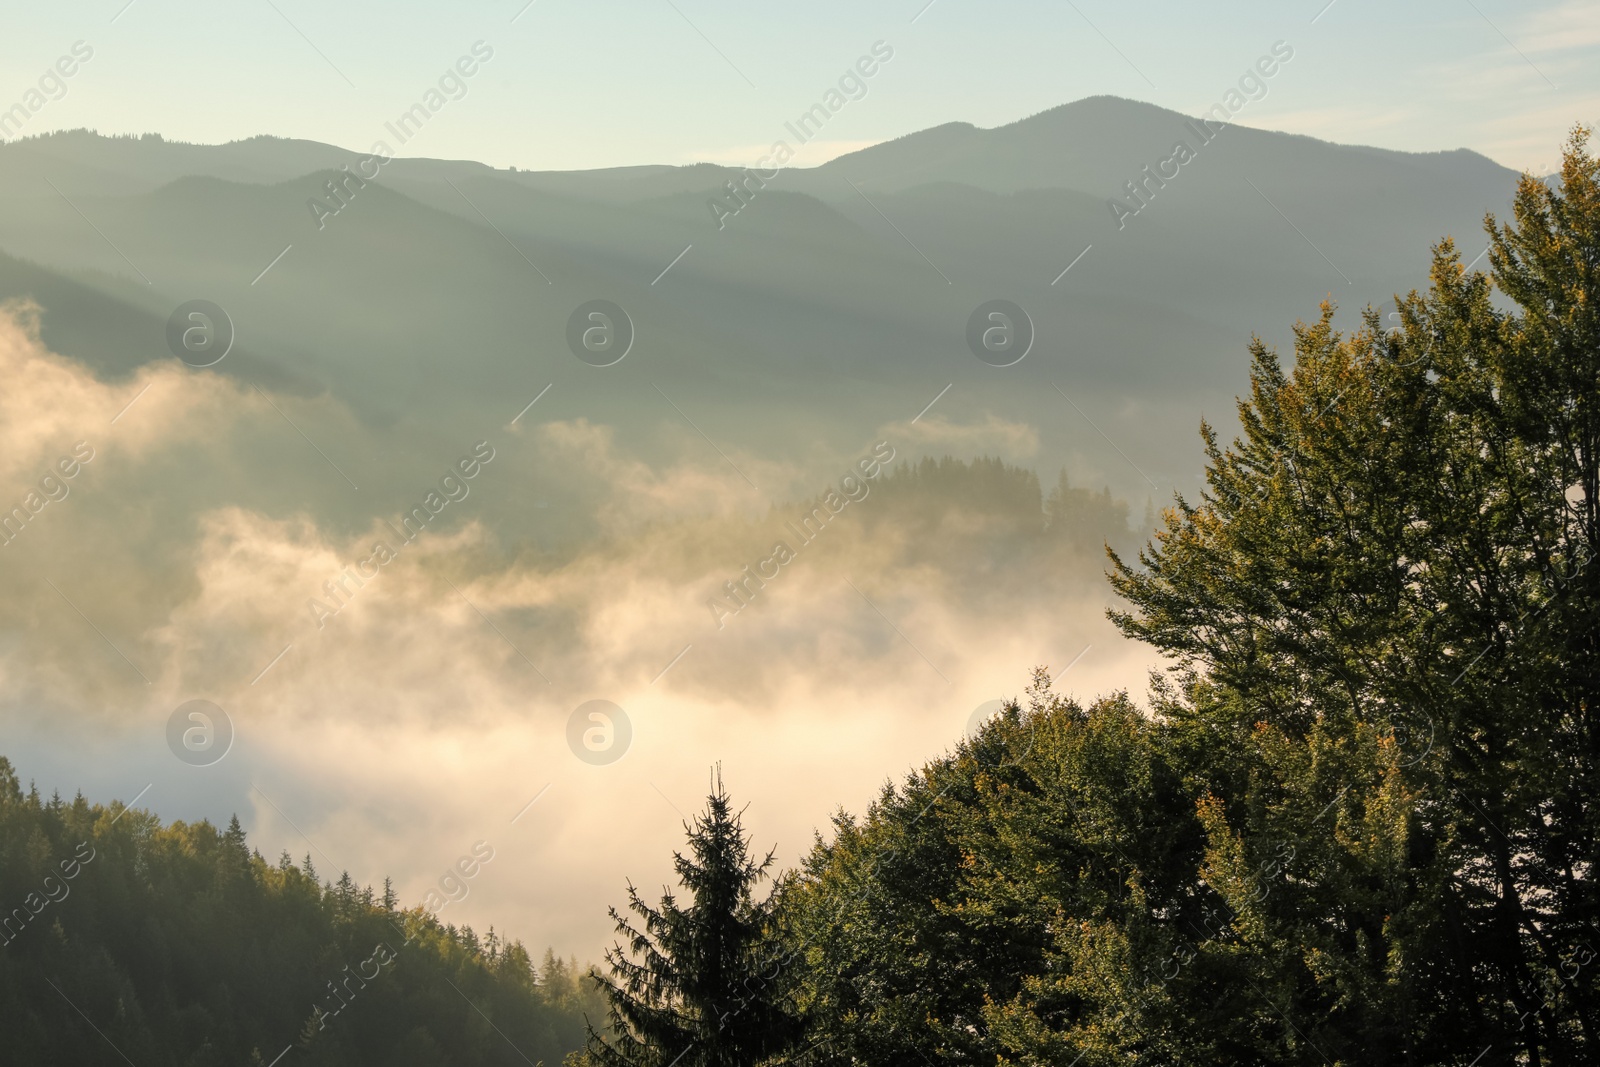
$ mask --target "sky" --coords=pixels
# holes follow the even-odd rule
[[[93,0],[10,11],[0,50],[0,108],[18,101],[80,40],[94,53],[18,134],[81,127],[207,143],[271,134],[366,148],[480,41],[491,54],[406,153],[539,170],[663,163],[750,162],[878,41],[894,55],[799,163],[809,166],[846,151],[954,120],[991,128],[1090,95],[1112,93],[1195,114],[1210,105],[1277,40],[1296,49],[1293,70],[1252,111],[1250,124],[1339,141],[1418,151],[1472,148],[1510,167],[1546,172],[1568,127],[1600,116],[1600,6],[1583,1],[1427,0],[1397,6],[1364,0],[1304,0],[1198,5],[1158,0],[1141,3],[933,0],[772,6],[720,0],[636,0],[580,4],[565,0],[509,0],[449,5],[400,0],[323,5],[304,0],[244,0],[223,6],[160,0]]]

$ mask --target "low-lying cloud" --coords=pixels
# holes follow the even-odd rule
[[[917,462],[924,453],[1027,459],[1038,451],[1035,429],[988,416],[969,426],[922,419],[803,462],[740,454],[705,462],[694,448],[646,458],[621,451],[610,428],[581,420],[533,422],[463,438],[455,453],[419,457],[365,427],[331,399],[279,397],[173,361],[111,383],[41,346],[34,310],[15,306],[0,316],[0,372],[12,386],[0,400],[0,501],[21,500],[82,441],[95,455],[0,554],[0,712],[24,774],[29,752],[53,769],[44,786],[126,798],[149,782],[145,803],[169,818],[240,815],[265,853],[286,849],[372,882],[392,873],[402,894],[417,900],[469,842],[490,841],[496,854],[455,917],[592,957],[609,934],[603,910],[629,875],[645,884],[668,877],[682,817],[698,808],[709,764],[720,759],[759,837],[793,861],[838,804],[860,808],[880,784],[955,741],[978,703],[1020,691],[1033,664],[1062,668],[1086,650],[1060,686],[1084,694],[1140,683],[1151,657],[1120,640],[1106,621],[1101,539],[1128,540],[1126,512],[1107,497],[1061,487],[1044,502],[1032,474],[1000,463]],[[899,455],[725,627],[705,606],[730,577],[769,552],[783,525],[833,487],[815,471],[847,470],[881,438]],[[238,732],[229,757],[202,769],[173,760],[162,740],[171,709],[196,697],[216,702]],[[576,758],[565,739],[572,710],[593,697],[616,702],[631,720],[632,748],[617,762],[597,766]],[[333,455],[390,458],[407,490],[352,489],[305,446],[308,438]],[[396,516],[431,492],[452,497],[402,549],[394,545]],[[534,477],[580,517],[552,536],[528,489]],[[469,484],[457,463],[471,454],[479,461]],[[438,488],[447,469],[469,493]],[[397,550],[376,562],[375,542]],[[473,450],[492,440],[492,462]]]

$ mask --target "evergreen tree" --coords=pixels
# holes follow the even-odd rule
[[[779,951],[771,938],[776,893],[758,902],[752,892],[774,861],[772,852],[758,863],[751,858],[741,820],[723,786],[719,766],[703,813],[686,829],[690,854],[675,853],[675,869],[690,901],[682,907],[669,889],[658,907],[649,906],[629,882],[629,908],[642,922],[642,930],[614,907],[609,910],[626,942],[606,952],[610,976],[594,975],[610,1005],[613,1039],[609,1042],[591,1030],[590,1056],[607,1067],[749,1067],[782,1054],[793,1043],[798,1027],[782,1005],[769,973]]]
[[[1115,584],[1134,609],[1117,617],[1124,630],[1174,656],[1188,673],[1187,718],[1214,737],[1206,763],[1233,784],[1207,803],[1208,876],[1247,924],[1273,1009],[1322,1054],[1391,1062],[1592,1063],[1600,1040],[1600,985],[1593,962],[1600,893],[1594,879],[1600,844],[1600,568],[1594,561],[1600,518],[1600,172],[1579,129],[1565,149],[1559,187],[1525,175],[1508,225],[1488,219],[1490,275],[1465,271],[1449,240],[1436,249],[1430,292],[1400,302],[1401,329],[1385,332],[1374,312],[1349,336],[1332,328],[1332,308],[1297,329],[1293,370],[1257,342],[1249,398],[1239,406],[1244,436],[1225,449],[1208,429],[1208,488],[1202,500],[1173,509],[1139,568],[1119,564]],[[1291,881],[1265,906],[1246,904],[1244,875],[1273,838],[1296,842]]]
[[[953,752],[884,791],[861,819],[839,814],[833,841],[818,844],[784,893],[784,928],[804,961],[789,986],[807,1021],[806,1046],[823,1065],[896,1064],[1205,1064],[1249,1062],[1255,1042],[1247,1026],[1234,1025],[1248,989],[1228,952],[1205,928],[1221,901],[1196,876],[1205,838],[1168,732],[1120,694],[1085,708],[1050,691],[1048,672],[1038,671],[1025,704],[1012,704]]]
[[[786,924],[805,959],[792,992],[826,1064],[1179,1065],[1591,1064],[1600,1045],[1600,804],[1600,362],[1600,169],[1580,129],[1566,147],[1559,185],[1523,179],[1507,226],[1490,220],[1490,275],[1467,271],[1449,240],[1436,249],[1429,291],[1401,300],[1398,331],[1369,310],[1353,333],[1334,329],[1332,305],[1296,329],[1293,367],[1256,342],[1240,437],[1228,447],[1206,426],[1207,488],[1199,501],[1178,500],[1135,567],[1114,557],[1122,629],[1172,658],[1147,713],[1113,697],[1086,710],[1039,694],[878,800],[862,822],[842,815],[786,889]]]

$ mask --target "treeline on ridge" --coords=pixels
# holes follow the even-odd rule
[[[164,824],[147,812],[25,792],[9,762],[0,756],[0,1017],[6,1063],[167,1064],[200,1067],[270,1063],[288,1048],[284,1063],[426,1067],[555,1063],[583,1043],[586,1019],[604,1015],[576,963],[547,954],[537,966],[521,943],[441,922],[420,908],[400,909],[391,890],[356,886],[346,873],[335,883],[320,880],[311,859],[270,863],[249,848],[236,820],[221,832],[208,822]]]

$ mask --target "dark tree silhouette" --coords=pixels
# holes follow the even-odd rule
[[[758,863],[751,858],[741,820],[723,786],[719,766],[703,813],[686,827],[690,854],[674,853],[678,880],[690,897],[686,908],[667,889],[658,908],[649,906],[629,882],[629,908],[642,922],[642,929],[614,907],[609,911],[626,941],[605,954],[611,976],[593,975],[610,1003],[613,1037],[608,1042],[591,1029],[589,1054],[593,1061],[611,1067],[745,1067],[779,1056],[793,1043],[799,1028],[771,984],[780,950],[770,936],[777,894],[756,902],[752,889],[765,878],[775,856],[770,852]]]

